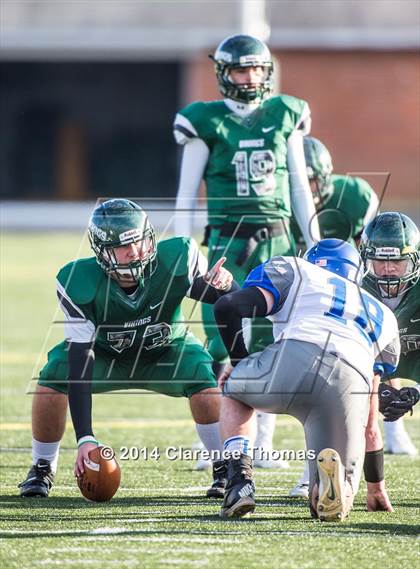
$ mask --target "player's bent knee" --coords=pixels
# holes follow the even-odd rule
[[[219,387],[213,387],[209,388],[205,388],[195,393],[190,396],[190,402],[194,404],[200,404],[200,401],[204,405],[208,406],[209,405],[220,405],[221,392]]]
[[[206,388],[194,394],[190,398],[190,404],[191,410],[194,420],[198,423],[208,424],[211,423],[218,422],[219,418],[221,401],[221,393],[219,387],[213,388]]]

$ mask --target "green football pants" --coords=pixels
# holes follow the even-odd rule
[[[217,386],[216,380],[212,368],[212,359],[209,353],[191,333],[184,338],[178,338],[153,357],[139,358],[137,362],[135,356],[119,355],[95,348],[95,357],[92,387],[92,393],[102,393],[116,390],[137,389],[151,391],[175,397],[190,397],[195,393],[207,388],[213,388]],[[53,348],[48,355],[48,362],[40,373],[39,384],[67,394],[68,378],[68,369],[66,343],[62,342]]]

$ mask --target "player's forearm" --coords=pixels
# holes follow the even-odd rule
[[[291,202],[293,212],[308,248],[310,248],[315,242],[320,240],[320,234],[318,222],[316,218],[316,212],[311,192],[307,175],[303,147],[303,138],[301,132],[296,131],[288,138],[288,147],[287,158],[290,180]]]
[[[380,483],[384,478],[384,459],[382,435],[379,428],[378,417],[379,408],[378,397],[378,388],[380,381],[380,375],[374,374],[372,386],[372,391],[370,397],[370,403],[368,420],[365,432],[365,436],[366,446],[364,464],[364,473],[365,479],[368,484],[368,493],[376,489],[375,485]]]
[[[258,316],[265,316],[267,313],[267,304],[264,295],[255,287],[250,287],[224,296],[217,301],[214,308],[215,317],[222,339],[230,357],[233,366],[248,355],[243,336],[242,321],[243,318],[252,318]]]
[[[94,354],[90,343],[73,343],[69,344],[68,357],[69,368],[68,389],[68,396],[70,411],[77,441],[89,435],[93,437],[92,420],[92,403],[91,386],[93,374],[94,358]]]
[[[378,421],[379,406],[378,397],[378,388],[380,381],[379,375],[374,375],[370,397],[369,414],[365,432],[366,448],[366,452],[376,452],[383,448],[383,443]]]
[[[174,231],[175,236],[191,236],[193,228],[193,214],[200,185],[208,159],[209,151],[204,142],[200,139],[196,138],[187,143],[184,148],[182,160],[178,190],[177,194]]]

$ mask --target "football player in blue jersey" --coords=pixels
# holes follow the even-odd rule
[[[337,239],[324,239],[307,251],[304,259],[292,257],[275,257],[251,271],[241,289],[218,300],[215,306],[215,316],[233,367],[222,374],[220,383],[226,397],[222,398],[221,428],[225,451],[228,457],[228,482],[220,515],[226,518],[246,516],[255,510],[255,488],[252,471],[252,443],[254,428],[254,408],[277,414],[290,414],[299,420],[304,427],[307,449],[314,453],[316,460],[310,460],[310,509],[313,516],[325,521],[343,520],[347,517],[358,489],[365,456],[365,428],[367,423],[373,379],[392,374],[398,365],[400,349],[397,321],[391,310],[360,287],[362,275],[361,260],[356,250],[349,244]],[[268,317],[273,323],[275,343],[258,353],[248,355],[243,338],[242,319],[254,314]]]

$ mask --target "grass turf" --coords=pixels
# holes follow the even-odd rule
[[[7,568],[44,567],[137,567],[152,568],[164,566],[234,568],[238,567],[299,568],[328,566],[352,568],[413,567],[418,561],[418,502],[416,492],[419,469],[419,458],[386,456],[387,483],[395,514],[365,512],[363,482],[350,518],[344,524],[321,524],[311,520],[304,500],[288,498],[288,491],[299,476],[302,464],[293,460],[289,470],[256,472],[258,507],[251,520],[225,522],[218,518],[219,503],[203,497],[210,480],[209,472],[194,472],[191,460],[168,460],[164,454],[168,446],[189,448],[196,437],[186,401],[147,394],[118,394],[95,396],[94,404],[95,428],[98,438],[115,447],[118,457],[121,446],[160,449],[161,458],[120,461],[123,473],[121,489],[109,504],[90,504],[81,498],[73,477],[74,439],[70,425],[63,441],[56,485],[49,500],[22,500],[17,495],[16,484],[24,478],[30,463],[30,381],[45,359],[46,351],[62,336],[62,326],[50,323],[62,316],[56,308],[54,275],[59,267],[81,254],[89,254],[86,242],[77,234],[10,234],[3,235],[1,242],[1,333],[2,337],[1,370],[1,471],[0,527],[2,566]],[[276,448],[303,449],[302,428],[289,417],[278,417],[275,439]],[[419,420],[410,417],[405,424],[419,447]]]

